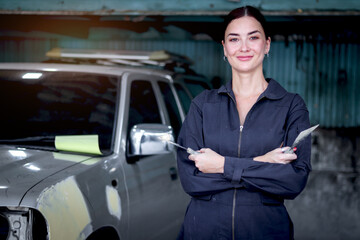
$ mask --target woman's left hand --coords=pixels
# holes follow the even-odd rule
[[[286,150],[290,149],[290,147],[284,147],[282,148],[277,148],[272,151],[269,152],[264,155],[260,156],[254,158],[254,161],[265,162],[271,163],[288,164],[292,162],[297,159],[297,155],[294,153],[285,153]]]
[[[195,161],[195,165],[201,172],[206,173],[223,173],[224,171],[224,166],[225,158],[212,150],[208,148],[203,148],[198,151],[202,154],[192,154],[188,156],[189,160]]]

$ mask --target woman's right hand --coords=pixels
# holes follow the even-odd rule
[[[291,147],[284,147],[282,148],[277,148],[272,151],[269,152],[264,155],[260,156],[254,158],[254,161],[264,162],[273,163],[287,164],[297,159],[297,155],[294,153],[283,153]]]

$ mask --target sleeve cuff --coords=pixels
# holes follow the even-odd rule
[[[225,157],[224,170],[224,177],[228,180],[232,182],[234,184],[239,184],[241,180],[244,169],[245,169],[253,165],[254,165],[254,161],[250,158],[243,158]]]

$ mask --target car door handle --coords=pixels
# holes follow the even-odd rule
[[[170,173],[171,180],[176,180],[178,176],[177,173],[177,169],[175,167],[171,167],[169,170],[169,175]]]

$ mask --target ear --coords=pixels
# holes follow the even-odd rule
[[[224,40],[221,41],[223,48],[224,56],[227,57],[227,52],[226,52]]]
[[[271,44],[271,39],[269,36],[268,39],[266,41],[266,46],[265,53],[269,53]]]

